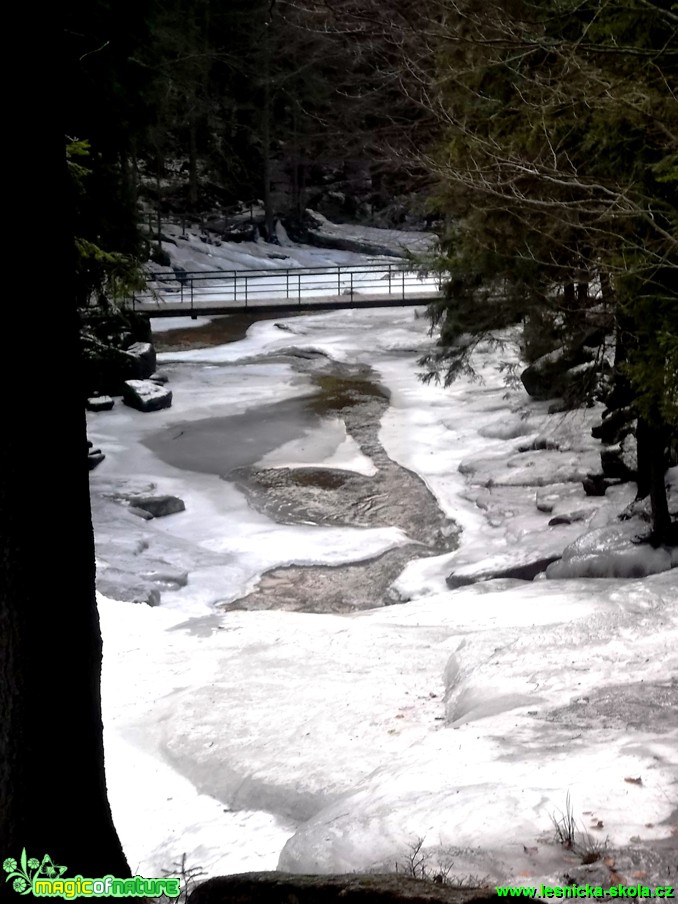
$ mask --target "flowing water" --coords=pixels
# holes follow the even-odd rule
[[[418,476],[389,458],[379,440],[380,419],[390,403],[388,393],[368,366],[339,364],[319,355],[294,357],[295,369],[312,377],[312,392],[273,405],[263,404],[240,415],[189,422],[152,435],[146,443],[160,458],[177,467],[217,474],[239,487],[251,507],[279,523],[374,528],[397,527],[407,536],[403,543],[371,559],[336,566],[296,565],[276,568],[264,574],[254,590],[242,598],[222,604],[224,609],[281,609],[314,612],[347,612],[401,601],[391,586],[410,559],[442,554],[457,548],[458,526],[441,512],[433,495]],[[347,433],[377,469],[373,476],[327,467],[266,468],[254,464],[268,453],[327,419],[342,419]]]

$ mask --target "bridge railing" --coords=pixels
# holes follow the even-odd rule
[[[251,270],[188,271],[178,268],[152,274],[148,279],[147,290],[132,297],[133,306],[148,310],[149,306],[185,305],[191,310],[215,305],[254,308],[259,304],[269,305],[279,303],[286,306],[316,298],[351,297],[366,295],[384,295],[395,300],[408,298],[417,294],[428,295],[439,290],[438,279],[415,269],[409,262],[399,261],[357,266],[278,268]]]

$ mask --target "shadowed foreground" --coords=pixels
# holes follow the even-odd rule
[[[413,904],[481,904],[498,900],[498,896],[492,890],[445,886],[396,874],[374,875],[299,875],[280,872],[261,872],[215,877],[198,886],[189,896],[189,904],[332,904],[336,902],[343,904],[372,904],[404,901]]]

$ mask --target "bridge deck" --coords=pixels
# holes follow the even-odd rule
[[[428,306],[440,298],[440,294],[423,293],[419,295],[411,295],[404,298],[396,295],[337,296],[333,297],[323,296],[315,298],[291,299],[286,298],[261,300],[251,299],[246,302],[238,301],[216,301],[211,299],[177,302],[164,300],[156,302],[134,302],[134,310],[158,318],[187,316],[195,319],[199,316],[213,316],[244,313],[286,313],[378,308]]]
[[[132,299],[133,309],[157,317],[165,317],[231,314],[257,311],[263,313],[284,313],[366,308],[427,306],[440,297],[440,283],[435,276],[413,268],[410,262],[400,260],[396,263],[389,261],[350,266],[220,271],[187,271],[180,269],[150,274],[146,291]]]

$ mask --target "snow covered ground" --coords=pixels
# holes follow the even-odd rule
[[[317,224],[316,232],[329,242],[339,240],[347,241],[357,247],[364,245],[383,249],[389,256],[375,254],[369,255],[355,251],[300,244],[291,241],[281,224],[277,223],[277,246],[263,241],[223,242],[216,234],[203,231],[195,225],[187,227],[185,232],[178,224],[163,223],[162,232],[168,241],[162,241],[162,247],[171,257],[172,265],[190,271],[238,270],[245,269],[315,268],[345,266],[360,267],[376,261],[395,263],[393,255],[403,256],[408,251],[420,254],[430,250],[435,237],[429,233],[379,229],[357,225],[351,226],[333,224],[320,214],[312,212]],[[166,267],[149,263],[150,269],[157,272],[166,271]]]
[[[475,360],[482,383],[462,379],[449,390],[421,384],[415,359],[430,342],[425,319],[403,309],[330,313],[256,323],[242,342],[161,356],[174,393],[174,408],[147,416],[123,407],[90,416],[89,435],[108,457],[92,476],[95,513],[107,513],[102,528],[111,547],[134,549],[141,567],[151,554],[190,572],[186,587],[164,594],[159,609],[100,598],[104,651],[103,691],[109,790],[116,824],[133,870],[159,876],[182,857],[212,875],[256,869],[327,872],[403,868],[419,838],[430,859],[460,878],[559,883],[583,859],[554,841],[553,819],[565,812],[568,793],[584,847],[638,850],[646,883],[669,883],[666,862],[678,862],[678,570],[633,579],[495,580],[449,591],[444,578],[560,554],[584,532],[600,528],[599,561],[612,561],[604,529],[633,497],[633,487],[618,487],[601,498],[586,498],[578,481],[598,464],[598,445],[589,437],[595,411],[550,416],[520,388],[506,389],[498,365],[516,357],[516,349],[480,349]],[[258,407],[308,395],[311,383],[283,353],[288,348],[314,350],[340,362],[370,364],[392,395],[379,438],[392,459],[419,474],[463,532],[456,552],[412,562],[396,583],[404,603],[343,616],[269,611],[217,611],[213,603],[248,593],[265,570],[289,563],[337,564],[366,558],[407,539],[396,529],[277,524],[249,508],[238,488],[215,475],[163,464],[143,442],[151,432],[196,420],[257,413]],[[251,451],[269,467],[314,462],[370,475],[371,463],[334,418]],[[151,483],[186,500],[186,512],[143,523],[102,494]],[[617,852],[585,869],[609,871],[625,867]],[[569,513],[581,520],[549,527],[552,515]],[[537,496],[550,498],[551,512],[537,510]]]
[[[353,250],[326,249],[291,242],[281,224],[277,223],[279,244],[272,245],[263,241],[223,242],[216,235],[192,230],[183,233],[179,226],[168,223],[163,227],[163,250],[171,257],[174,273],[168,267],[149,263],[149,270],[158,277],[149,287],[149,291],[136,296],[137,309],[152,312],[168,305],[192,305],[198,309],[218,305],[247,305],[253,309],[262,305],[288,305],[290,300],[305,301],[334,298],[340,295],[383,297],[418,296],[426,298],[436,294],[439,288],[437,278],[407,266],[402,259],[407,249],[422,255],[430,249],[436,237],[428,233],[402,232],[359,226],[336,226],[315,213],[319,225],[316,234],[327,242],[342,241],[351,246],[374,249],[369,255]]]

